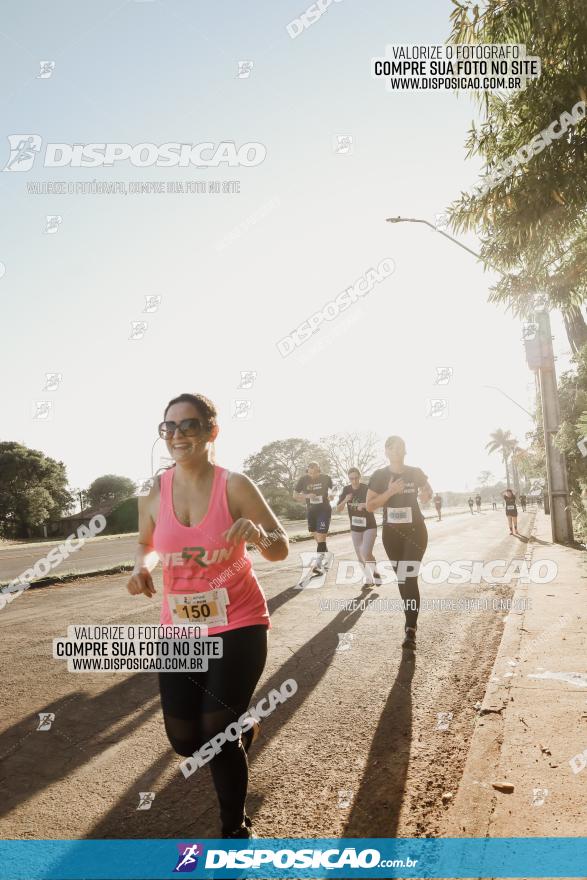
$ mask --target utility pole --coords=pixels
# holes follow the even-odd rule
[[[573,542],[573,531],[565,456],[554,445],[554,436],[559,429],[560,415],[550,320],[548,312],[544,310],[535,312],[535,322],[524,325],[524,340],[528,365],[533,370],[538,372],[543,421],[548,493],[545,503],[545,513],[548,513],[547,500],[550,508],[552,540],[556,543],[568,544]],[[404,218],[400,216],[387,218],[387,222],[396,223],[411,222],[427,225],[505,277],[503,272],[480,255],[440,229],[428,221],[418,218]]]
[[[535,313],[533,322],[524,325],[524,338],[528,367],[537,371],[539,384],[543,423],[547,473],[548,506],[550,510],[552,537],[555,543],[569,544],[574,540],[567,476],[566,457],[554,446],[554,437],[560,426],[560,415],[550,319],[548,312],[544,310]]]

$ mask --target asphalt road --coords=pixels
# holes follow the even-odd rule
[[[133,561],[136,547],[137,534],[115,536],[99,536],[89,540],[79,549],[53,569],[51,573],[60,575],[72,573],[79,574],[113,567]],[[46,556],[53,547],[57,547],[64,539],[57,541],[0,545],[0,584],[15,578],[34,565],[37,561]],[[306,521],[285,521],[284,526],[290,536],[296,534],[307,534]],[[345,513],[340,515],[334,515],[332,519],[332,530],[348,529],[348,517]],[[453,514],[455,509],[447,509],[446,514]]]
[[[112,567],[133,561],[137,542],[137,534],[97,537],[89,540],[78,550],[52,570],[52,574],[83,573]],[[0,583],[16,577],[34,565],[36,561],[47,555],[51,548],[59,546],[63,541],[55,541],[29,544],[25,543],[0,546]],[[307,532],[306,522],[301,520],[285,522],[284,526],[290,535]],[[341,529],[348,526],[347,514],[333,517],[333,529]]]
[[[509,595],[509,587],[437,585],[423,586],[424,599],[490,597],[490,610],[467,612],[429,610],[421,612],[416,659],[402,657],[403,614],[373,607],[324,611],[326,601],[365,597],[364,588],[334,584],[337,561],[354,558],[349,534],[329,539],[336,558],[326,585],[319,589],[295,590],[300,571],[300,553],[307,545],[292,545],[289,559],[274,565],[262,561],[256,566],[272,612],[269,657],[254,702],[291,677],[298,683],[298,692],[263,722],[261,736],[250,752],[251,775],[248,808],[259,836],[376,837],[442,834],[443,794],[456,792],[476,717],[475,704],[483,698],[507,612],[492,607],[492,600]],[[160,598],[130,597],[125,590],[126,576],[111,574],[25,592],[0,612],[2,687],[0,694],[0,775],[5,794],[0,801],[3,838],[87,838],[212,837],[218,834],[217,806],[207,767],[185,780],[164,733],[155,674],[68,673],[64,662],[52,659],[52,641],[74,624],[158,623]],[[426,560],[523,558],[528,544],[508,535],[502,510],[471,517],[468,513],[428,524],[430,539]],[[372,590],[369,598],[397,599],[397,585],[389,584]],[[55,714],[50,731],[37,731],[39,713]],[[154,792],[152,808],[138,811],[139,792]],[[532,515],[522,515],[519,526],[524,533]],[[379,538],[375,554],[385,559]]]

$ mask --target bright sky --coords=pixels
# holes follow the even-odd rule
[[[423,0],[416,4],[353,0],[332,3],[320,20],[292,40],[285,27],[309,5],[303,0],[197,3],[190,0],[103,2],[90,6],[69,1],[59,5],[20,3],[6,11],[0,33],[2,82],[2,168],[9,157],[8,134],[40,134],[44,143],[260,142],[268,148],[265,162],[252,168],[137,168],[124,161],[111,168],[43,168],[39,159],[31,171],[0,173],[0,259],[6,268],[0,282],[3,370],[0,440],[16,440],[65,462],[71,486],[85,486],[105,472],[141,479],[150,475],[151,449],[166,401],[184,391],[200,391],[215,400],[221,414],[217,461],[233,469],[269,441],[295,436],[316,440],[329,433],[373,430],[383,439],[391,433],[405,437],[409,463],[423,468],[438,491],[469,489],[484,468],[502,477],[499,459],[484,452],[490,433],[501,426],[523,442],[531,418],[489,385],[498,386],[527,409],[533,409],[533,376],[525,365],[520,323],[486,300],[492,277],[473,258],[426,226],[386,224],[385,217],[398,214],[430,220],[477,179],[479,164],[465,158],[464,140],[476,110],[471,97],[442,91],[390,93],[370,76],[370,60],[391,43],[442,43],[450,32],[448,0]],[[26,193],[30,181],[240,181],[240,194],[40,195]],[[275,344],[385,257],[395,261],[396,272],[288,357],[282,358]],[[568,343],[556,318],[554,328],[559,368],[567,363]],[[447,418],[429,417],[428,399],[448,399]],[[337,155],[332,146],[338,135],[353,137],[351,155]],[[265,215],[232,240],[225,237],[257,211]],[[436,367],[450,367],[454,374],[448,386],[435,386]],[[258,373],[251,390],[238,390],[242,370]],[[35,419],[36,402],[52,401],[50,419]],[[234,418],[235,400],[250,400],[248,418]],[[63,217],[56,234],[44,234],[48,214]],[[56,391],[44,390],[46,372],[63,375]],[[161,296],[158,311],[144,315],[145,296]],[[148,323],[142,339],[130,339],[132,320]],[[41,60],[56,62],[51,77],[37,78]],[[238,61],[253,61],[250,76],[238,78]],[[166,450],[158,442],[154,464]]]

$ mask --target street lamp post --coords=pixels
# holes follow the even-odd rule
[[[560,416],[554,357],[549,316],[545,311],[540,316],[540,350],[538,359],[535,365],[529,367],[538,371],[543,420],[548,492],[550,504],[552,538],[554,542],[566,544],[573,542],[573,532],[565,456],[554,447],[553,439],[559,427]],[[388,218],[386,222],[395,223],[407,222],[424,224],[454,243],[500,274],[504,273],[480,255],[427,220],[397,216]]]
[[[151,477],[153,477],[154,473],[154,457],[153,459],[155,446],[157,443],[161,438],[157,437],[154,442],[151,449]]]

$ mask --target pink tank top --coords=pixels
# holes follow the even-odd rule
[[[168,596],[174,593],[197,593],[222,588],[227,591],[229,603],[226,607],[227,625],[209,626],[208,634],[213,635],[234,629],[252,625],[270,626],[268,610],[264,594],[255,574],[244,541],[237,545],[227,543],[222,534],[230,528],[234,521],[229,511],[227,499],[227,485],[228,471],[215,465],[212,491],[207,512],[201,522],[195,526],[186,526],[179,522],[174,512],[172,491],[175,467],[168,469],[160,476],[160,504],[153,536],[153,545],[163,566],[163,598],[160,621],[165,626],[173,623]]]

